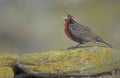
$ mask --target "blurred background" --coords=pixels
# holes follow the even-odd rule
[[[0,0],[0,51],[3,52],[19,53],[32,52],[48,51],[49,50],[61,49],[68,48],[68,47],[76,45],[77,43],[72,41],[66,37],[66,36],[63,31],[63,27],[64,21],[61,17],[66,16],[66,12],[76,17],[77,21],[82,24],[87,25],[98,35],[113,46],[118,47],[120,46],[120,0]]]

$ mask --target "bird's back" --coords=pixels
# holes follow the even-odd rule
[[[69,26],[67,27],[69,34],[70,32],[71,37],[73,37],[74,41],[81,43],[81,44],[84,43],[91,41],[93,41],[95,36],[96,36],[88,26],[85,26],[78,23],[73,23],[75,24],[69,24]]]

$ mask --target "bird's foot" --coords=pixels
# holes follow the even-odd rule
[[[73,46],[68,48],[68,49],[72,49],[79,48],[79,45],[81,44],[79,44],[77,45],[73,47]]]
[[[77,48],[78,48],[80,44],[79,44],[74,47]]]
[[[68,49],[75,49],[77,47],[72,47],[74,46],[67,48]]]

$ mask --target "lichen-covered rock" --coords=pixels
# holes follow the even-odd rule
[[[0,53],[0,66],[6,66],[11,67],[16,61],[16,57],[17,59],[18,55],[7,53]]]
[[[14,54],[4,53],[0,53],[0,78],[14,78],[14,72],[12,68],[13,64],[14,65],[16,61],[16,59],[18,56]]]
[[[1,65],[0,70],[0,78],[14,78],[14,73],[11,67],[2,67]]]
[[[49,76],[76,76],[93,75],[102,73],[107,72],[118,69],[120,66],[120,50],[118,50],[111,48],[107,47],[91,46],[92,47],[75,48],[73,49],[59,50],[44,52],[37,53],[39,52],[33,53],[24,54],[19,58],[17,59],[17,63],[19,67],[23,69],[24,71],[28,73],[39,77],[44,76],[42,77]]]

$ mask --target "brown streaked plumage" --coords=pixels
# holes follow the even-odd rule
[[[64,27],[64,31],[67,36],[68,37],[72,40],[79,43],[76,47],[77,47],[81,44],[84,44],[88,42],[96,42],[94,41],[99,42],[100,42],[105,44],[109,46],[109,47],[113,47],[111,45],[106,42],[101,38],[94,33],[93,32],[88,26],[85,26],[80,24],[75,20],[73,16],[69,15],[66,16],[68,17],[64,17],[65,21]]]

